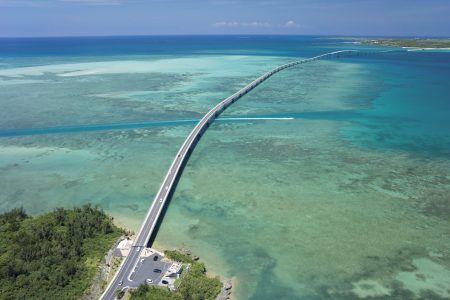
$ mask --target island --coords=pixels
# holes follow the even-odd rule
[[[358,41],[362,44],[395,47],[407,48],[430,49],[450,49],[450,38],[392,38],[370,39],[363,39],[359,38]]]
[[[72,209],[58,208],[49,213],[34,217],[27,214],[23,208],[16,208],[0,215],[0,237],[2,241],[2,250],[0,254],[0,299],[98,299],[114,276],[120,264],[131,248],[133,233],[117,227],[110,216],[98,207],[87,204],[81,207]],[[122,287],[116,291],[115,299],[147,300],[156,299],[160,300],[169,299],[181,300],[186,299],[228,299],[231,292],[231,280],[207,275],[205,264],[199,261],[199,257],[193,255],[186,249],[161,251],[147,247],[144,254],[140,259],[140,269],[136,274],[136,286]]]
[[[316,39],[327,40],[334,40],[343,41],[343,43],[347,43],[367,45],[381,46],[388,47],[409,48],[420,49],[439,49],[450,50],[450,38],[405,38],[367,37],[320,37]]]

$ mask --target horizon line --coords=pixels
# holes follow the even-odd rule
[[[322,37],[336,37],[353,39],[351,38],[433,38],[448,39],[450,36],[436,35],[373,35],[351,34],[296,34],[274,33],[213,33],[198,33],[186,34],[168,33],[166,34],[120,34],[90,35],[53,35],[31,36],[0,36],[0,39],[25,39],[56,38],[97,38],[130,37],[184,37],[207,36],[287,36]]]

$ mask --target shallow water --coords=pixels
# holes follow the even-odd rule
[[[431,299],[450,298],[450,216],[450,88],[447,83],[450,73],[450,54],[429,52],[382,55],[371,57],[315,62],[278,73],[227,110],[223,117],[278,117],[287,119],[216,122],[206,133],[191,156],[155,241],[161,248],[186,246],[204,259],[214,273],[234,277],[238,283],[233,292],[238,299]],[[341,44],[315,38],[275,37],[235,38],[197,37],[175,47],[177,37],[172,37],[165,49],[153,40],[131,40],[129,46],[122,40],[79,41],[82,51],[75,53],[53,40],[39,51],[24,51],[16,55],[7,47],[0,48],[3,55],[0,66],[0,131],[69,126],[88,127],[94,124],[127,124],[135,122],[174,121],[198,118],[218,101],[270,68],[293,59],[344,48]],[[176,152],[193,125],[186,125],[69,132],[0,137],[0,207],[2,211],[22,205],[31,213],[40,213],[58,206],[71,206],[93,201],[115,216],[119,224],[137,229]],[[144,49],[154,49],[150,56]]]

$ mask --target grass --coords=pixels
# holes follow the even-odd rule
[[[108,274],[107,284],[108,283],[113,279],[113,278],[123,260],[123,258],[121,257],[117,257],[113,256],[111,259],[110,264],[110,270]]]

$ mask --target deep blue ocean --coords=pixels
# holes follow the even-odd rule
[[[231,54],[293,56],[309,56],[321,53],[323,49],[342,49],[334,40],[324,40],[314,36],[192,36],[125,36],[123,37],[95,37],[41,38],[5,38],[1,39],[0,55],[8,57],[75,56],[86,56],[135,55],[168,55],[181,54],[185,55],[194,54]]]

